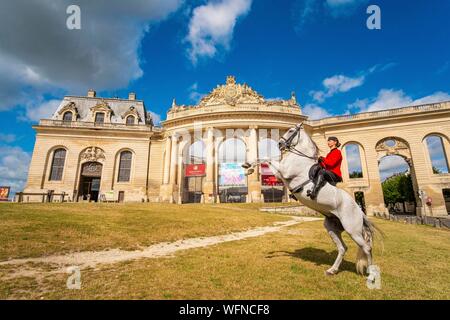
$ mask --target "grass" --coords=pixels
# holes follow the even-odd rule
[[[378,240],[374,252],[375,262],[382,270],[382,290],[370,290],[366,287],[364,278],[356,274],[354,263],[357,249],[346,234],[343,239],[350,247],[339,274],[333,277],[324,277],[324,272],[334,261],[336,252],[320,221],[302,223],[265,236],[198,249],[181,251],[172,258],[144,259],[108,265],[82,271],[82,290],[66,290],[67,274],[54,274],[39,278],[24,277],[9,279],[7,270],[0,270],[0,298],[63,299],[309,299],[450,299],[450,232],[425,226],[409,225],[381,220],[374,220],[386,235],[383,251]],[[47,240],[31,253],[42,252],[47,246],[54,251],[69,249],[54,245],[50,235],[59,232],[43,226],[61,219],[69,230],[85,223],[91,227],[79,234],[92,246],[98,249],[120,243],[124,241],[127,245],[183,236],[196,236],[200,234],[218,234],[257,225],[271,224],[275,220],[280,221],[287,218],[282,216],[258,213],[256,205],[204,206],[171,206],[145,205],[107,206],[95,212],[92,205],[90,216],[79,213],[86,205],[74,206],[66,205],[52,206],[32,205],[28,214],[39,228],[27,232],[28,236],[39,239],[39,232],[45,231],[42,238]],[[12,206],[6,214],[0,206],[1,242],[20,243],[25,240],[15,240],[26,219],[17,207]],[[115,234],[120,228],[121,222],[125,222],[124,235]],[[147,228],[154,230],[152,238],[145,236]],[[31,254],[22,252],[18,251],[12,251],[17,257]],[[57,212],[63,217],[49,217]],[[167,234],[173,226],[177,231]],[[155,216],[156,222],[145,216]],[[142,221],[131,221],[140,216]],[[113,217],[106,217],[108,211]],[[210,225],[219,222],[224,225]]]
[[[181,206],[166,204],[128,204],[124,205],[110,204],[0,204],[0,261],[14,258],[35,257],[59,253],[117,248],[130,250],[160,242],[171,241],[194,237],[215,235],[228,233],[258,226],[269,225],[276,221],[290,219],[286,217],[281,219],[271,214],[262,214],[258,211],[259,205],[216,205],[212,206],[192,205],[185,205]]]

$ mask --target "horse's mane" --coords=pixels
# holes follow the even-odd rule
[[[306,135],[314,147],[315,149],[314,153],[314,157],[318,157],[320,153],[321,150],[320,149],[316,143],[305,130]]]

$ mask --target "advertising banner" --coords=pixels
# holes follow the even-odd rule
[[[185,166],[185,177],[192,177],[205,176],[206,174],[206,165],[204,164],[190,164]]]
[[[8,186],[0,186],[0,201],[8,201],[10,191],[10,187]]]
[[[240,163],[222,163],[219,167],[219,182],[220,186],[226,186],[243,187],[247,186],[246,181],[245,171],[242,167]]]
[[[261,164],[261,177],[262,185],[265,186],[283,186],[283,182],[282,181],[277,179],[270,168],[267,164]]]

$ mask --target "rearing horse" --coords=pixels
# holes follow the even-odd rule
[[[338,255],[333,265],[326,272],[327,276],[337,274],[347,248],[342,239],[341,233],[345,230],[359,247],[356,264],[357,273],[364,274],[365,269],[371,274],[373,237],[376,227],[371,223],[358,205],[348,193],[328,183],[320,190],[315,201],[308,196],[309,187],[312,187],[313,183],[309,176],[310,168],[317,163],[319,150],[317,146],[304,129],[302,123],[288,130],[280,140],[278,145],[281,152],[286,153],[281,161],[265,160],[258,160],[253,163],[246,163],[242,166],[248,170],[247,174],[253,173],[255,166],[261,163],[267,163],[277,178],[281,179],[298,201],[325,216],[324,226],[337,247]]]

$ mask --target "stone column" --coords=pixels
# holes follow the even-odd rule
[[[171,136],[171,155],[170,160],[171,158],[170,165],[170,173],[169,182],[173,187],[176,183],[177,172],[177,168],[178,156],[177,158],[178,152],[178,138],[175,134]]]
[[[248,202],[261,202],[262,199],[261,194],[261,183],[259,177],[259,166],[255,168],[255,172],[248,176],[248,189],[249,197]],[[250,162],[256,161],[258,157],[258,145],[257,130],[257,126],[250,126],[249,129],[248,150],[247,157],[247,161]]]
[[[175,135],[167,137],[165,148],[166,156],[164,160],[164,169],[163,184],[160,190],[160,197],[161,201],[166,202],[173,203],[175,198],[174,197],[175,185],[176,181],[177,149],[178,148],[177,141],[177,137],[178,136]]]
[[[207,203],[214,203],[214,167],[215,163],[214,158],[214,132],[212,127],[207,127],[207,135],[205,143],[206,145],[206,174],[205,181],[203,186],[204,200]]]
[[[367,215],[371,215],[373,216],[375,212],[386,213],[388,212],[384,205],[384,200],[383,193],[381,185],[381,181],[379,173],[379,165],[377,156],[377,152],[373,149],[366,149],[366,156],[368,172],[369,184],[369,191],[364,193],[365,197]]]
[[[165,150],[164,167],[163,184],[168,184],[169,182],[170,161],[171,143],[171,138],[169,137],[166,138]]]

